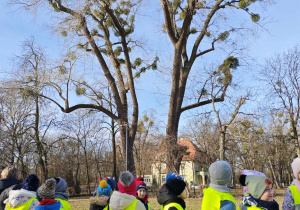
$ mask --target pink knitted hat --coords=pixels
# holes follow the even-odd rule
[[[296,179],[298,179],[298,175],[300,172],[300,158],[298,157],[295,159],[294,160],[291,165],[293,172],[294,175]]]
[[[136,180],[133,176],[129,171],[125,171],[120,174],[119,180],[118,182],[119,192],[124,193],[135,196],[136,194]]]
[[[294,175],[296,179],[295,182],[295,184],[299,192],[300,192],[300,181],[298,175],[300,172],[300,158],[297,157],[296,160],[295,158],[291,165],[293,172]]]

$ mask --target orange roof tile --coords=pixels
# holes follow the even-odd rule
[[[186,153],[187,153],[183,158],[182,160],[185,161],[192,161],[197,160],[201,162],[205,162],[205,158],[204,155],[198,147],[193,143],[189,140],[179,140],[178,143],[181,146],[187,147]]]

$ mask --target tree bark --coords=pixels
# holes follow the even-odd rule
[[[113,170],[112,177],[116,179],[118,177],[117,172],[117,158],[116,149],[115,130],[115,123],[113,119],[111,119],[112,130],[111,131],[112,139],[113,155]]]
[[[220,132],[220,135],[219,148],[220,146],[219,151],[219,156],[220,160],[225,160],[225,144],[226,130],[225,132],[224,130]]]

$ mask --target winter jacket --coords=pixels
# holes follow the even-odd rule
[[[159,191],[157,198],[158,203],[163,207],[169,205],[167,204],[174,203],[178,204],[183,208],[181,209],[186,209],[185,201],[176,194],[165,184],[164,184]],[[179,209],[175,207],[171,207],[167,209],[170,210],[179,210]]]
[[[149,202],[148,201],[148,197],[149,197],[147,193],[144,198],[139,198],[137,194],[136,197],[136,198],[141,201],[144,205],[146,209],[147,210],[151,210],[151,206]]]
[[[110,200],[109,205],[111,209],[112,210],[121,210],[125,209],[133,203],[136,199],[136,197],[125,193],[121,193],[115,190],[111,196]],[[134,210],[145,210],[145,206],[138,200],[138,201],[136,204],[135,209],[131,209]]]
[[[279,206],[277,202],[275,200],[271,201],[266,201],[258,199],[255,198],[250,195],[247,195],[243,197],[238,209],[238,210],[251,209],[255,210],[256,209],[273,210],[279,210]]]
[[[104,200],[100,199],[102,198],[98,199],[95,197],[90,197],[89,202],[90,200],[90,206],[89,210],[102,210],[108,205],[109,201]]]
[[[13,178],[2,178],[4,179],[0,179],[0,210],[4,210],[5,208],[4,200],[6,200],[7,199],[9,195],[9,191],[12,190],[16,190],[21,189],[22,185],[21,184],[20,185],[21,181]]]
[[[39,210],[60,210],[61,208],[61,203],[58,201],[54,203],[51,202],[51,204],[46,204],[47,200],[42,206],[40,201],[40,205],[39,205],[34,209]],[[52,200],[54,199],[48,199],[48,201]],[[44,201],[44,200],[45,199],[41,200]]]
[[[36,192],[30,191],[23,189],[19,189],[21,190],[11,190],[9,193],[9,197],[4,202],[6,205],[5,210],[7,209],[7,205],[8,206],[11,208],[15,208],[19,207],[23,205],[30,200],[32,200],[28,210],[34,210],[35,208],[38,204],[38,202],[36,198]]]

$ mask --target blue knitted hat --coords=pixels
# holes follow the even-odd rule
[[[107,180],[103,179],[105,180],[100,181],[100,182],[97,188],[97,198],[101,197],[102,196],[108,196],[108,197],[112,194],[112,190],[113,191],[111,187],[108,183]]]
[[[112,190],[115,190],[116,184],[115,180],[114,179],[110,177],[106,177],[105,179],[109,185],[110,185]]]
[[[176,173],[169,173],[168,175],[167,173],[166,182],[170,179],[178,179],[183,180],[183,178],[179,175]]]

